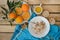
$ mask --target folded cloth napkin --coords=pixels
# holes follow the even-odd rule
[[[58,26],[56,25],[50,25],[50,29],[49,33],[44,37],[40,39],[43,40],[54,40],[55,38],[56,33],[58,33]]]
[[[58,26],[58,31],[60,31],[60,26]]]
[[[55,40],[60,40],[60,26],[58,26],[58,32],[55,34],[54,39]]]
[[[50,30],[48,36],[54,36],[58,31],[58,26],[56,25],[50,25]]]
[[[19,32],[21,29],[21,25],[19,24],[17,24],[15,29],[15,33],[14,31],[12,38],[10,39],[13,40]]]
[[[56,40],[60,40],[60,30],[57,34],[56,32],[55,39]]]

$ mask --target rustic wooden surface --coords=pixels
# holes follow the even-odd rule
[[[43,3],[42,8],[43,6],[44,10],[50,11],[49,12],[50,15],[48,16],[55,18],[56,22],[56,24],[60,25],[60,0],[40,0],[38,1],[42,1],[42,5]],[[11,27],[7,21],[2,20],[1,16],[3,16],[1,12],[2,9],[0,7],[0,40],[10,40],[11,37],[14,31],[15,27],[15,22],[14,25]],[[8,8],[6,4],[6,1],[8,0],[0,0],[0,6],[4,6]],[[38,0],[33,0],[36,1]],[[28,0],[24,0],[26,1]],[[39,4],[38,2],[37,4]],[[35,1],[35,3],[36,3],[36,2]],[[35,4],[34,3],[34,5],[35,5]]]
[[[9,32],[5,33],[0,33],[0,40],[10,40],[12,35],[12,33],[7,33]]]

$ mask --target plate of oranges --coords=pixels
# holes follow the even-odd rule
[[[24,22],[29,20],[31,16],[32,15],[30,6],[25,2],[22,2],[22,3],[21,7],[17,7],[15,8],[15,12],[10,12],[8,16],[10,20],[11,19],[15,19],[15,21],[14,22],[18,24],[20,24],[24,23]]]

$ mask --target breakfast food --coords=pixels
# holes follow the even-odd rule
[[[24,20],[28,20],[30,17],[30,13],[28,12],[24,12],[22,15],[22,16]]]
[[[28,12],[29,10],[29,5],[27,4],[22,4],[22,11],[24,12]]]
[[[52,18],[49,18],[50,25],[51,24],[55,24],[55,19],[51,17]]]
[[[28,23],[26,22],[22,25],[22,29],[25,29],[27,27]]]
[[[37,14],[41,14],[42,10],[43,10],[42,7],[38,6],[36,6],[35,5],[34,10],[36,13]]]
[[[38,22],[36,23],[32,22],[32,23],[34,26],[32,29],[34,30],[35,34],[39,34],[43,31],[45,27],[45,23],[43,22]],[[34,25],[34,24],[35,24],[36,25]]]
[[[35,10],[38,14],[39,13],[41,12],[41,8],[40,7],[36,7]]]
[[[49,12],[48,11],[44,11],[42,14],[42,16],[47,17],[49,16]]]
[[[15,8],[16,14],[21,15],[22,13],[22,8],[18,7]]]
[[[12,12],[8,15],[9,19],[14,19],[18,16],[13,12]]]
[[[20,16],[18,16],[15,20],[16,23],[21,24],[23,22],[23,18]]]
[[[20,24],[25,21],[27,21],[30,17],[29,9],[29,5],[27,4],[22,4],[22,6],[20,7],[16,7],[15,9],[16,13],[18,16],[15,20],[16,23],[20,23]]]
[[[11,21],[18,23],[16,24],[20,24],[24,23],[24,22],[29,20],[30,16],[31,9],[30,11],[29,6],[27,3],[23,2],[22,2],[20,6],[20,4],[13,7],[11,9],[9,12],[8,17],[9,21],[13,20]]]

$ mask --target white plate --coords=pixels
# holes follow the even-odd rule
[[[32,19],[31,20],[29,23],[28,28],[29,31],[32,36],[39,38],[41,38],[47,35],[50,29],[50,27],[49,23],[47,19],[41,16],[36,16],[38,17],[35,17]],[[43,32],[38,35],[34,33],[34,30],[32,28],[33,26],[31,22],[36,22],[34,23],[39,22],[41,22],[42,20],[45,24],[45,28]]]

